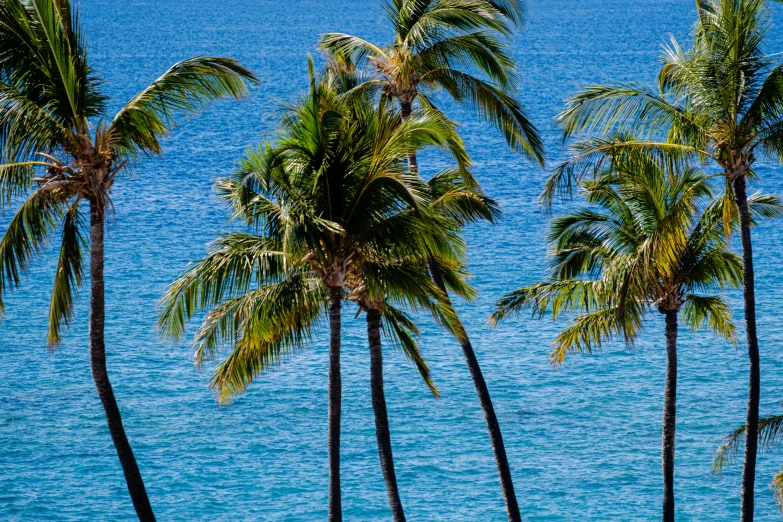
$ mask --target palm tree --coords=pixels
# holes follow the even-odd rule
[[[120,172],[143,155],[155,155],[161,152],[160,138],[174,125],[176,113],[191,112],[219,98],[240,98],[247,92],[246,81],[257,82],[252,73],[231,59],[203,57],[180,61],[131,100],[110,120],[104,120],[107,98],[101,90],[101,80],[88,63],[84,37],[79,27],[77,14],[67,0],[1,0],[0,7],[0,187],[3,206],[35,188],[19,209],[0,241],[0,293],[17,286],[29,265],[45,245],[51,233],[59,228],[62,239],[50,306],[48,341],[53,350],[60,342],[62,329],[73,321],[73,306],[77,290],[83,284],[85,250],[89,247],[90,293],[89,337],[91,370],[138,519],[155,520],[137,463],[126,435],[106,367],[104,331],[105,312],[104,291],[104,219],[112,207],[110,192]],[[89,207],[89,222],[84,215],[84,201]]]
[[[664,316],[667,358],[663,413],[662,453],[663,483],[663,522],[674,522],[674,450],[675,446],[678,319],[694,330],[705,323],[717,334],[734,340],[734,328],[726,303],[720,295],[702,295],[706,291],[740,285],[742,266],[739,257],[729,251],[723,223],[723,200],[719,197],[707,206],[711,192],[706,174],[690,169],[678,172],[662,168],[642,154],[635,159],[623,158],[600,172],[595,180],[579,183],[589,206],[555,219],[549,237],[555,249],[550,279],[508,294],[500,300],[493,322],[529,306],[541,317],[550,307],[555,319],[568,309],[583,311],[556,339],[550,357],[553,364],[560,365],[571,351],[591,351],[607,340],[620,337],[628,344],[634,343],[650,311],[656,310]],[[779,214],[777,198],[754,195],[751,199],[755,212],[762,216]]]
[[[583,167],[594,162],[589,157],[620,149],[648,150],[675,159],[693,155],[716,165],[726,180],[726,198],[734,200],[739,212],[741,242],[744,268],[743,277],[745,320],[750,371],[747,416],[746,424],[749,428],[746,439],[742,484],[741,521],[753,521],[753,509],[760,383],[759,353],[756,326],[754,272],[746,180],[754,176],[753,165],[760,159],[779,160],[783,154],[783,67],[774,56],[765,54],[762,47],[770,25],[764,0],[701,0],[697,3],[698,17],[693,46],[685,52],[674,39],[665,50],[657,91],[634,84],[591,85],[569,100],[568,107],[559,117],[567,137],[584,131],[616,129],[642,133],[646,140],[617,143],[586,139],[577,145],[575,157],[559,168],[548,185],[545,197],[550,198],[560,189],[567,188],[584,173]]]
[[[357,66],[370,65],[377,75],[355,86],[356,91],[381,90],[382,96],[397,99],[403,119],[410,115],[415,101],[432,110],[438,110],[434,100],[435,92],[443,90],[456,101],[473,110],[500,130],[511,148],[543,164],[544,154],[543,145],[536,129],[515,97],[518,81],[515,62],[504,39],[510,37],[514,29],[524,23],[527,8],[521,0],[477,0],[469,2],[456,2],[444,0],[392,0],[384,5],[385,15],[394,32],[394,42],[388,46],[380,46],[358,37],[341,33],[322,34],[319,46],[333,57],[346,57]],[[416,157],[411,155],[412,166],[416,168]]]
[[[333,76],[317,81],[310,62],[310,95],[284,113],[278,139],[247,153],[234,177],[217,181],[219,193],[236,215],[255,231],[225,235],[213,244],[208,255],[172,284],[163,299],[159,323],[165,337],[181,338],[186,323],[198,310],[210,309],[196,335],[196,361],[199,366],[216,357],[222,345],[232,347],[232,353],[218,365],[211,382],[222,401],[244,390],[257,375],[272,368],[291,352],[300,350],[311,344],[314,325],[328,313],[330,328],[329,408],[329,520],[341,520],[339,461],[341,398],[340,360],[341,301],[351,298],[351,284],[365,260],[414,253],[416,245],[423,242],[422,221],[412,209],[426,209],[426,191],[403,165],[409,153],[425,145],[445,146],[453,131],[438,119],[418,113],[405,122],[382,104],[378,109],[361,103],[345,104],[330,87]],[[401,346],[430,386],[428,367],[410,337],[415,331],[414,324],[402,313],[387,315],[387,334]],[[441,248],[438,252],[448,259],[450,252]]]
[[[725,442],[717,449],[713,459],[713,473],[720,473],[727,467],[735,461],[742,443],[746,435],[746,425],[743,424],[725,437]],[[759,429],[760,451],[770,449],[779,445],[783,430],[783,415],[776,415],[759,418]],[[770,486],[773,491],[775,499],[783,511],[783,470],[774,476]]]
[[[439,111],[434,102],[434,93],[442,89],[456,101],[470,108],[501,131],[510,147],[543,164],[544,158],[543,145],[536,129],[515,97],[517,86],[516,66],[507,45],[503,40],[524,22],[526,9],[523,1],[481,0],[469,2],[456,2],[440,0],[393,0],[383,6],[386,16],[394,31],[394,42],[388,46],[376,45],[358,37],[340,33],[323,34],[319,45],[333,57],[348,57],[352,63],[370,65],[377,72],[374,77],[354,87],[353,91],[381,90],[382,98],[397,99],[403,119],[409,117],[416,100],[428,110]],[[501,432],[486,384],[470,340],[463,326],[460,336],[460,343],[484,413],[495,457],[509,520],[518,522],[520,515]],[[448,288],[433,256],[430,265],[431,277],[448,299]],[[414,152],[409,158],[411,169],[418,171],[417,157]],[[466,170],[466,185],[476,185]]]

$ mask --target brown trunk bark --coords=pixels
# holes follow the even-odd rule
[[[740,232],[743,260],[743,287],[745,326],[748,345],[749,369],[749,386],[746,425],[746,438],[742,482],[741,511],[741,522],[752,522],[754,513],[754,494],[757,451],[760,389],[760,368],[759,351],[756,328],[754,275],[750,221],[747,199],[746,181],[743,176],[733,180],[733,185],[740,223]]]
[[[675,451],[676,411],[677,361],[677,337],[678,333],[677,312],[669,311],[665,315],[666,323],[667,358],[663,411],[662,446],[663,494],[663,507],[662,522],[674,522],[675,518],[674,479]]]
[[[93,201],[90,206],[90,265],[91,289],[89,326],[90,362],[93,376],[97,391],[105,412],[109,430],[122,467],[131,499],[140,522],[154,522],[155,519],[137,463],[123,427],[121,416],[107,372],[104,334],[105,312],[104,283],[104,211]]]
[[[411,102],[400,102],[400,111],[401,117],[403,121],[407,119],[411,114],[412,110],[412,106]],[[418,173],[417,157],[415,152],[414,152],[410,154],[409,153],[408,158],[409,168],[411,172]]]
[[[522,520],[516,497],[509,465],[501,432],[488,389],[471,343],[466,332],[460,323],[463,337],[460,344],[478,396],[489,434],[499,476],[509,522],[518,522]],[[434,261],[429,260],[428,265],[432,278],[437,287],[444,293],[447,301],[451,304],[439,267]]]
[[[329,491],[328,496],[328,522],[340,522],[342,519],[340,477],[340,435],[341,413],[341,375],[340,360],[341,338],[341,307],[343,296],[342,288],[330,288],[330,303],[329,307],[330,331],[329,403],[328,424]]]
[[[371,388],[372,402],[375,418],[376,434],[381,465],[394,522],[405,522],[405,517],[398,489],[394,467],[390,434],[383,383],[383,370],[382,351],[380,334],[381,324],[381,313],[376,310],[368,310],[367,315],[367,327],[371,366]]]

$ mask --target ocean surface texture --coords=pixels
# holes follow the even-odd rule
[[[227,408],[219,408],[208,387],[209,371],[196,372],[188,341],[179,346],[162,344],[155,329],[156,302],[166,287],[227,225],[228,214],[211,193],[215,178],[229,173],[244,149],[268,137],[281,102],[296,99],[306,86],[307,57],[324,31],[342,31],[381,41],[389,37],[378,1],[251,0],[217,1],[90,0],[79,3],[92,61],[106,82],[114,109],[180,59],[196,55],[234,56],[258,73],[263,82],[244,102],[219,104],[181,123],[166,143],[163,160],[148,160],[119,182],[114,193],[116,212],[107,239],[107,347],[110,376],[154,508],[160,521],[241,520],[296,521],[325,520],[327,503],[327,337],[322,334],[310,349],[290,356],[278,370],[263,376]],[[526,521],[653,520],[659,518],[661,491],[660,436],[665,364],[664,319],[651,315],[643,338],[630,350],[616,343],[593,355],[573,355],[559,371],[548,366],[549,345],[561,325],[523,315],[491,330],[485,323],[499,295],[545,276],[547,219],[536,202],[547,173],[512,154],[492,128],[443,101],[443,106],[458,120],[485,190],[502,203],[505,216],[500,225],[469,228],[471,279],[481,294],[474,303],[458,303],[486,376],[505,439],[520,507]],[[59,351],[46,353],[46,322],[56,252],[48,250],[20,289],[7,298],[7,312],[0,325],[0,519],[6,521],[133,520],[134,514],[90,373],[87,350],[87,292],[82,292],[76,322]],[[387,397],[398,480],[409,521],[502,521],[505,516],[494,460],[479,405],[458,344],[422,316],[422,345],[443,398],[434,400],[404,357],[390,348],[385,355]],[[513,40],[523,86],[521,98],[545,137],[550,166],[562,159],[562,142],[552,123],[567,96],[580,86],[609,79],[653,83],[662,43],[672,34],[686,44],[695,12],[693,0],[534,0],[527,28]],[[739,518],[740,464],[720,477],[711,474],[711,458],[722,437],[744,421],[748,364],[743,342],[735,346],[708,333],[681,332],[676,474],[678,521],[724,521]],[[344,314],[342,486],[345,519],[353,522],[391,519],[378,459],[370,401],[369,361],[364,322],[349,305]],[[783,395],[783,314],[779,305],[783,266],[783,221],[754,230],[762,369],[762,415],[780,412]],[[783,449],[760,455],[756,493],[758,521],[781,519],[767,485],[783,463]],[[769,52],[783,51],[783,9],[773,5]],[[756,188],[780,194],[783,183],[779,168],[766,167]],[[420,158],[424,175],[435,173],[447,160],[432,152]],[[742,320],[740,292],[730,293],[733,312]],[[8,212],[0,218],[0,231],[10,219]]]

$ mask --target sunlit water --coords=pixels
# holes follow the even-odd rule
[[[261,377],[232,407],[219,409],[207,386],[208,373],[196,373],[188,346],[164,346],[156,336],[154,306],[163,289],[226,225],[227,214],[210,192],[215,177],[227,174],[244,148],[255,143],[274,126],[270,116],[282,101],[297,97],[306,83],[306,57],[323,31],[344,31],[380,40],[387,36],[378,2],[144,1],[82,1],[82,17],[94,62],[105,79],[115,108],[179,59],[199,54],[235,56],[258,73],[264,84],[242,103],[223,103],[182,124],[166,143],[164,160],[147,161],[115,190],[116,218],[107,240],[107,329],[108,363],[125,424],[159,520],[323,520],[327,501],[327,347],[325,335],[307,351],[292,355],[279,370]],[[575,356],[558,372],[549,367],[546,353],[559,325],[523,316],[492,330],[484,324],[497,297],[545,274],[545,217],[535,203],[546,175],[509,152],[495,133],[469,115],[447,107],[460,122],[484,188],[502,202],[506,217],[498,227],[480,226],[469,230],[473,282],[482,295],[474,304],[459,303],[488,382],[503,431],[520,507],[527,520],[654,520],[660,516],[660,431],[665,359],[663,320],[653,316],[632,352],[617,344],[593,356]],[[7,299],[7,313],[0,327],[0,520],[131,520],[133,511],[89,371],[86,334],[87,300],[83,294],[75,326],[58,352],[48,355],[45,342],[47,307],[55,256],[50,250],[41,259],[22,288]],[[387,397],[400,491],[410,520],[503,520],[504,512],[495,467],[481,412],[458,345],[423,317],[423,348],[443,398],[433,399],[400,353],[386,352]],[[521,68],[524,102],[545,135],[551,164],[562,157],[560,139],[550,123],[567,95],[585,83],[609,79],[653,81],[661,43],[671,33],[685,40],[696,11],[692,0],[576,1],[540,0],[533,4],[529,26],[513,43]],[[745,351],[707,333],[681,333],[677,445],[676,492],[679,520],[722,521],[739,517],[739,465],[720,478],[710,474],[711,455],[724,434],[743,422],[747,379]],[[385,520],[390,518],[374,437],[364,325],[348,307],[344,318],[342,488],[346,520]],[[777,302],[783,266],[781,224],[769,224],[754,231],[762,370],[762,415],[778,412],[783,393],[782,315]],[[766,486],[783,463],[783,450],[759,457],[756,520],[774,520],[781,517]],[[781,193],[778,168],[761,170],[765,190]],[[783,33],[775,25],[769,43],[770,50],[783,50]],[[432,153],[421,158],[425,174],[444,161]],[[733,310],[741,315],[739,293],[731,293]]]

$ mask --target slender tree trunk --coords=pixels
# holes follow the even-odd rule
[[[499,476],[509,522],[520,522],[521,518],[501,431],[488,389],[479,364],[466,331],[460,322],[463,340],[459,341],[479,399],[489,434]],[[451,304],[439,267],[430,259],[428,263],[431,276],[436,285],[446,296],[447,301]],[[411,115],[411,103],[400,103],[400,111],[403,121]],[[418,172],[417,158],[415,152],[408,157],[410,171]]]
[[[663,491],[663,509],[662,522],[674,522],[675,518],[674,479],[675,451],[676,409],[677,361],[677,337],[678,333],[677,312],[670,311],[666,313],[667,362],[663,410],[662,449]]]
[[[411,102],[400,102],[400,112],[402,120],[406,120],[410,116],[412,111]],[[418,173],[417,157],[415,152],[408,155],[408,161],[411,172]]]
[[[330,329],[330,357],[329,380],[328,446],[329,474],[329,506],[328,518],[329,522],[342,522],[340,475],[340,437],[341,415],[341,375],[340,360],[341,338],[341,307],[343,296],[342,287],[330,288],[330,303],[329,307]]]
[[[90,265],[91,289],[89,327],[90,361],[93,376],[98,394],[104,408],[110,433],[122,467],[130,495],[139,520],[143,522],[154,522],[155,519],[138,466],[123,427],[121,416],[107,372],[104,335],[105,309],[104,286],[104,216],[102,207],[91,201],[90,210]]]
[[[471,343],[465,330],[460,321],[460,326],[463,335],[460,344],[476,390],[482,409],[489,434],[499,476],[508,518],[512,522],[520,522],[521,518],[505,448],[501,432],[488,389]],[[451,304],[440,270],[436,263],[430,259],[428,265],[432,278],[436,285],[446,296],[447,301]]]
[[[754,274],[749,211],[747,201],[746,181],[744,177],[738,177],[733,182],[735,198],[738,209],[743,260],[743,280],[745,323],[748,346],[748,355],[750,364],[748,401],[746,423],[746,437],[742,483],[741,512],[741,522],[752,522],[754,511],[754,494],[758,436],[759,405],[760,393],[760,370],[759,351],[756,328]]]
[[[368,310],[367,315],[367,325],[371,367],[371,387],[372,403],[375,416],[376,433],[381,465],[394,522],[405,522],[405,517],[398,489],[394,467],[390,434],[383,383],[383,365],[380,333],[381,325],[381,313],[376,310]]]

